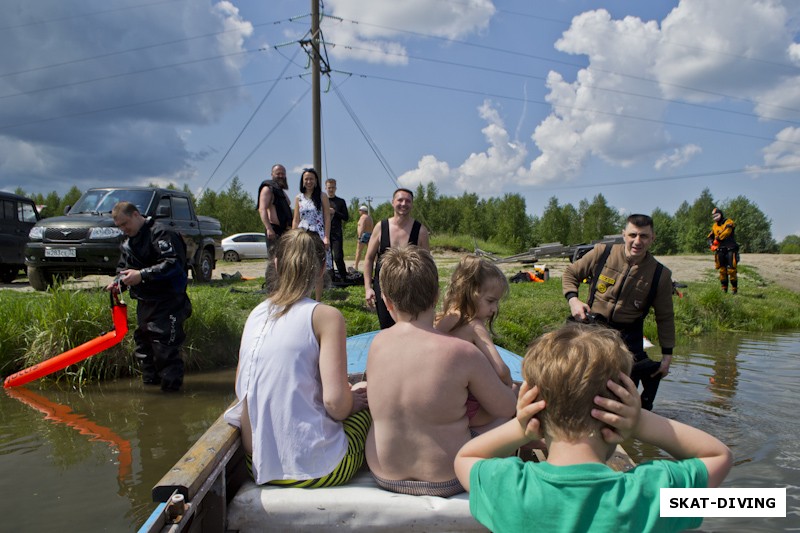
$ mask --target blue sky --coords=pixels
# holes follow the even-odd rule
[[[340,196],[386,201],[397,184],[411,188],[434,180],[443,195],[521,193],[531,214],[540,215],[550,196],[574,205],[601,192],[620,212],[649,212],[658,207],[670,213],[708,187],[719,202],[743,194],[770,216],[775,238],[800,233],[800,219],[794,215],[800,196],[800,2],[771,0],[633,1],[483,0],[325,0],[322,27],[331,75],[323,80],[323,176],[338,178]],[[312,163],[310,76],[305,53],[298,44],[310,27],[310,1],[119,0],[115,1],[10,0],[2,4],[0,72],[0,189],[39,192],[115,184],[177,183],[200,193],[205,187],[220,191],[235,174],[253,194],[275,161],[287,166],[291,192],[296,192],[300,169]]]

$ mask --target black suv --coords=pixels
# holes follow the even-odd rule
[[[205,282],[210,280],[217,261],[222,257],[220,222],[215,218],[196,215],[190,196],[186,192],[150,187],[108,187],[87,190],[65,216],[47,218],[34,225],[29,234],[30,239],[25,249],[25,262],[31,286],[37,290],[46,290],[56,278],[75,277],[96,274],[114,275],[120,256],[119,244],[126,238],[115,225],[111,215],[112,208],[119,201],[133,202],[145,217],[153,217],[159,223],[181,235],[187,247],[187,267],[191,269],[195,280]]]
[[[38,212],[33,201],[25,197],[0,191],[0,280],[4,283],[11,283],[18,275],[20,270],[25,268],[24,261],[24,251],[28,238],[29,232],[39,219]]]

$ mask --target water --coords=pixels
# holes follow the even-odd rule
[[[34,384],[0,394],[0,514],[2,531],[135,531],[153,510],[150,490],[217,418],[234,397],[233,388],[235,369],[187,376],[182,394],[163,394],[158,387],[144,387],[137,381],[124,380],[85,388],[82,392],[36,389]]]
[[[144,388],[137,382],[127,380],[90,387],[82,392],[37,389],[34,383],[12,396],[0,393],[0,514],[3,531],[135,531],[154,508],[149,490],[233,400],[233,369],[187,376],[184,393],[165,396],[157,388]],[[654,409],[658,413],[704,429],[727,443],[735,454],[735,465],[723,487],[787,487],[787,519],[705,519],[704,531],[800,531],[800,421],[796,415],[800,386],[800,332],[780,335],[706,337],[689,346],[684,346],[672,366],[670,378],[662,384]],[[628,447],[636,461],[661,456],[658,450],[639,444]]]

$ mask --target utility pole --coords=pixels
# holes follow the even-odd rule
[[[320,187],[323,187],[324,179],[322,175],[321,136],[321,107],[320,84],[320,36],[319,23],[320,19],[319,6],[319,0],[311,0],[312,25],[311,26],[311,57],[312,79],[312,118],[313,140],[313,165],[319,176],[320,182]]]

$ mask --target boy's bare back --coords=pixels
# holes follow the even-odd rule
[[[499,381],[486,358],[473,344],[414,323],[399,322],[394,326],[377,335],[370,348],[367,366],[369,401],[373,422],[367,441],[367,460],[372,472],[383,479],[440,482],[455,479],[453,461],[459,448],[471,438],[465,406],[468,389],[487,411],[497,417],[510,417],[514,415],[515,399],[511,390]]]

